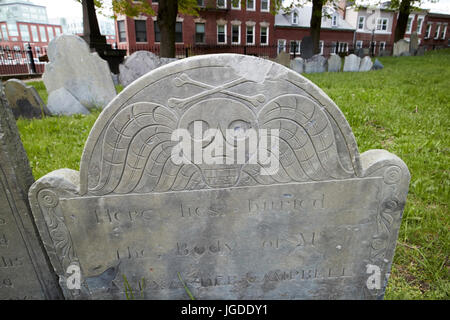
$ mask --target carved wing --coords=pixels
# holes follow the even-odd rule
[[[121,193],[179,190],[198,188],[202,182],[200,173],[195,165],[175,165],[171,160],[171,151],[176,142],[171,141],[172,132],[177,128],[177,116],[167,108],[157,104],[143,102],[130,105],[122,109],[107,126],[102,137],[100,155],[96,160],[97,165],[91,163],[89,167],[96,166],[100,169],[98,176],[90,176],[89,187],[89,194],[102,195],[112,193],[123,194]]]
[[[275,155],[279,160],[279,169],[276,174],[268,175],[261,175],[261,166],[247,165],[243,168],[243,181],[252,181],[261,184],[328,180],[349,178],[355,176],[354,172],[350,172],[344,168],[340,161],[336,141],[331,122],[326,113],[325,109],[307,97],[296,95],[284,95],[273,100],[263,107],[258,116],[258,124],[260,129],[279,129],[279,155]]]

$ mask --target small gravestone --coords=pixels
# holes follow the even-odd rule
[[[105,60],[101,59],[97,53],[91,53],[87,43],[80,37],[73,35],[61,35],[51,41],[48,48],[48,55],[50,62],[46,65],[43,80],[47,89],[49,94],[61,88],[65,88],[69,92],[83,105],[89,109],[98,107],[101,108],[105,107],[116,95],[115,89],[108,64]]]
[[[361,61],[361,58],[353,54],[349,54],[351,55],[346,56],[344,62],[343,71],[346,72],[358,72],[359,70],[360,65]]]
[[[389,56],[390,56],[391,52],[388,50],[380,50],[379,55],[380,57]]]
[[[27,85],[23,82],[17,79],[12,79],[5,82],[5,94],[13,113],[15,118],[18,119],[19,117],[28,118],[40,118],[44,115],[48,115],[50,114],[42,99],[35,88]]]
[[[281,51],[274,60],[275,62],[280,64],[286,67],[290,67],[291,62],[291,58],[290,53],[289,53],[282,51]]]
[[[359,154],[355,138],[343,114],[332,100],[314,84],[294,71],[268,60],[244,55],[220,54],[187,58],[150,72],[125,89],[100,115],[87,140],[81,160],[80,172],[66,169],[54,171],[38,180],[30,189],[30,200],[37,224],[52,263],[61,278],[68,277],[67,267],[80,266],[80,289],[63,287],[66,298],[125,299],[132,291],[137,299],[190,299],[184,285],[196,299],[381,299],[385,293],[410,178],[409,170],[401,159],[385,150],[372,150]],[[181,134],[183,143],[176,139]]]
[[[359,48],[358,50],[357,48],[354,54],[359,57],[362,58],[365,56],[364,51],[364,49],[363,48]]]
[[[373,63],[370,57],[368,55],[361,60],[359,70],[361,72],[366,72],[371,70],[373,65]]]
[[[377,59],[375,59],[375,61],[372,67],[372,70],[380,70],[384,68],[383,64]]]
[[[425,54],[426,48],[425,46],[419,46],[416,53],[417,56],[423,56]]]
[[[419,40],[417,32],[413,32],[410,37],[409,50],[410,54],[414,56],[415,54],[416,56],[417,52],[419,44]]]
[[[305,72],[304,71],[304,61],[302,58],[298,57],[296,58],[291,60],[290,64],[290,68],[296,72],[301,73]]]
[[[310,73],[321,73],[326,72],[327,66],[327,60],[324,56],[320,55],[314,55],[313,57],[304,61],[304,72],[309,74]]]
[[[63,115],[86,114],[90,114],[89,110],[85,107],[66,89],[62,87],[50,93],[48,99],[48,106],[49,112],[53,115]]]
[[[393,54],[393,56],[400,56],[404,54],[405,53],[409,53],[409,42],[404,39],[400,39],[400,40],[394,43]]]
[[[131,83],[145,74],[163,65],[171,62],[176,61],[176,59],[168,58],[160,58],[156,55],[151,52],[145,51],[137,51],[125,59],[124,63],[122,63],[119,67],[120,72],[119,77],[119,82],[125,87]]]
[[[412,54],[408,51],[403,51],[405,52],[401,52],[400,55],[401,56],[411,56]]]
[[[28,189],[34,181],[26,154],[22,144],[13,114],[4,95],[2,85],[0,84],[0,210],[0,300],[37,299],[58,299],[63,297],[59,287],[57,277],[48,261],[45,252],[34,223],[28,200]]]
[[[337,72],[341,71],[342,64],[342,60],[339,55],[335,54],[331,54],[329,59],[328,60],[328,72]]]
[[[302,39],[300,48],[301,56],[303,59],[307,59],[311,58],[314,54],[313,49],[313,44],[312,39],[310,36],[306,36]]]

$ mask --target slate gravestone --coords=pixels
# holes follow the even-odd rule
[[[359,69],[360,72],[366,72],[371,70],[373,65],[373,63],[370,57],[369,56],[365,56],[361,61]]]
[[[377,59],[375,59],[375,61],[372,67],[372,70],[380,70],[384,68],[383,64]]]
[[[418,48],[419,44],[419,40],[417,32],[413,32],[410,37],[409,50],[410,54],[412,55],[416,55]]]
[[[296,58],[291,60],[290,63],[290,68],[296,72],[299,73],[303,73],[304,71],[304,62],[303,58],[298,57]]]
[[[349,54],[351,55],[346,56],[344,62],[343,71],[346,72],[358,72],[359,70],[360,65],[361,61],[361,58],[353,54]]]
[[[147,74],[125,89],[100,115],[89,136],[82,156],[80,172],[66,169],[55,171],[39,179],[30,189],[30,200],[37,224],[53,265],[61,277],[66,277],[65,269],[72,264],[80,265],[82,284],[78,296],[96,299],[126,299],[124,276],[135,295],[148,299],[189,299],[183,282],[196,299],[375,299],[383,297],[390,270],[410,177],[408,169],[401,159],[385,150],[371,150],[360,155],[351,128],[340,110],[321,89],[296,72],[268,60],[244,55],[221,54],[192,57],[159,68]],[[256,163],[233,164],[175,163],[171,153],[179,154],[178,143],[171,139],[176,129],[192,130],[196,122],[202,123],[202,128],[231,129],[245,142],[255,130],[260,134],[266,129],[279,130],[279,153],[273,148],[269,148],[279,162],[279,169],[268,174],[260,158]],[[196,148],[207,152],[210,140],[196,137]],[[236,140],[227,137],[227,150],[236,151]],[[248,148],[244,159],[253,159],[255,153]],[[219,149],[215,156],[223,160],[225,151]],[[70,288],[63,288],[67,298],[73,298]]]
[[[59,288],[56,276],[53,272],[48,260],[34,224],[28,200],[28,189],[34,181],[25,151],[22,144],[13,114],[4,95],[2,84],[0,84],[0,300],[11,299],[55,299],[62,298],[62,294]]]
[[[311,58],[304,61],[304,72],[309,74],[310,73],[321,73],[326,72],[327,66],[327,60],[324,56],[317,54],[319,55],[315,55]]]
[[[17,79],[12,79],[5,82],[5,94],[13,113],[15,118],[18,119],[19,117],[28,118],[40,118],[44,115],[48,115],[50,114],[47,108],[35,88],[27,85],[23,82]]]
[[[328,60],[328,72],[337,72],[341,71],[342,63],[342,61],[339,55],[335,54],[331,54],[329,59]]]
[[[120,72],[119,76],[119,80],[121,84],[125,87],[131,83],[145,74],[163,65],[171,62],[176,61],[176,59],[166,58],[160,58],[156,55],[151,52],[145,51],[136,51],[128,57],[125,60],[119,67]]]
[[[300,48],[301,56],[303,59],[307,59],[311,58],[314,54],[313,49],[313,44],[312,39],[310,36],[306,36],[302,39]]]
[[[400,39],[400,40],[394,43],[393,55],[396,56],[400,56],[406,54],[404,53],[409,53],[409,42],[404,39]]]
[[[291,58],[290,53],[284,52],[285,51],[281,51],[277,56],[274,61],[277,63],[282,65],[286,67],[290,67],[291,62]]]
[[[43,80],[50,96],[55,91],[61,88],[65,88],[69,92],[83,105],[88,109],[96,107],[104,108],[116,95],[116,93],[108,63],[99,57],[97,53],[91,53],[87,44],[82,38],[72,35],[61,35],[51,41],[48,48],[48,55],[50,62],[46,65]],[[59,107],[56,105],[50,106],[49,102],[49,108],[53,110]]]

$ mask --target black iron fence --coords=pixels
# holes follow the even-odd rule
[[[45,64],[45,58],[47,53],[45,48],[42,48],[26,46],[26,49],[24,50],[18,47],[12,48],[0,46],[0,75],[10,75],[33,74],[41,74],[44,72]]]

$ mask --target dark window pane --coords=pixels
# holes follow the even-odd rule
[[[159,26],[157,22],[158,21],[154,21],[154,25],[155,37],[155,42],[160,42],[161,40],[161,38]]]
[[[183,42],[182,24],[182,23],[183,22],[178,22],[176,23],[176,27],[175,42],[181,43],[182,42]]]
[[[146,21],[144,20],[135,20],[135,26],[136,38],[136,42],[147,42],[147,36]]]
[[[118,26],[119,38],[119,42],[126,42],[126,38],[125,23],[124,21],[118,21]]]

